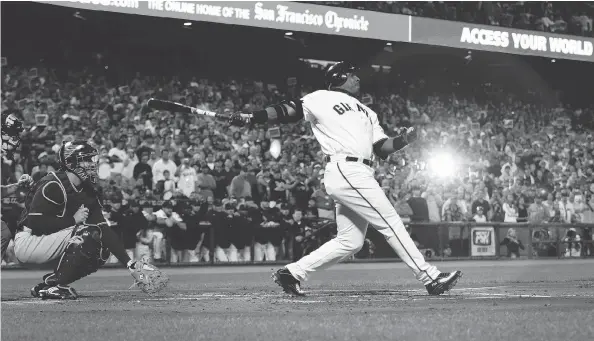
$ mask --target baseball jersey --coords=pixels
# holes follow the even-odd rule
[[[85,187],[77,188],[71,184],[65,172],[59,171],[57,172],[50,172],[35,185],[34,192],[31,202],[26,204],[26,213],[27,215],[20,225],[25,226],[32,230],[32,234],[37,235],[47,235],[75,225],[74,215],[83,204],[88,210],[88,219],[83,223],[90,224],[94,224],[107,223],[102,212],[102,207],[97,194],[94,190]]]
[[[320,145],[322,152],[326,155],[341,155],[359,157],[371,159],[373,155],[373,144],[387,137],[378,121],[377,114],[354,97],[342,92],[327,90],[318,90],[302,98],[304,116],[305,120],[310,122],[313,133]]]

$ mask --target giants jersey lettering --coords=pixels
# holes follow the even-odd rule
[[[373,155],[373,144],[380,140],[388,138],[379,124],[376,113],[352,96],[338,91],[318,90],[302,98],[305,120],[310,122],[314,134],[321,147],[323,153],[327,155],[340,155],[360,157],[370,159]]]

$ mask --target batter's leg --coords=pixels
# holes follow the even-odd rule
[[[287,265],[286,267],[294,277],[300,281],[307,280],[308,276],[313,272],[327,268],[340,261],[359,251],[363,245],[368,224],[366,220],[360,216],[350,208],[341,204],[337,204],[336,212],[337,236],[297,262]]]
[[[1,221],[1,256],[0,260],[3,260],[10,241],[12,236],[10,229],[9,229],[7,224],[3,221]]]
[[[334,165],[339,175],[334,177],[332,195],[344,205],[355,211],[368,222],[384,235],[387,241],[402,261],[410,267],[418,280],[427,285],[437,280],[440,273],[436,267],[427,263],[406,230],[402,221],[394,208],[373,176],[372,172],[367,173],[361,172],[359,164],[338,163]]]

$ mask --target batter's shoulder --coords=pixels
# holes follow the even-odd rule
[[[326,95],[331,92],[325,90],[317,90],[313,92],[308,94],[302,98],[302,101],[309,101],[316,100]]]

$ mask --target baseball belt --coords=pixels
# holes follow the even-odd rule
[[[373,163],[372,161],[368,159],[360,158],[349,156],[345,157],[329,156],[325,156],[324,160],[325,162],[336,161],[358,162],[362,163],[370,167],[372,167]]]

